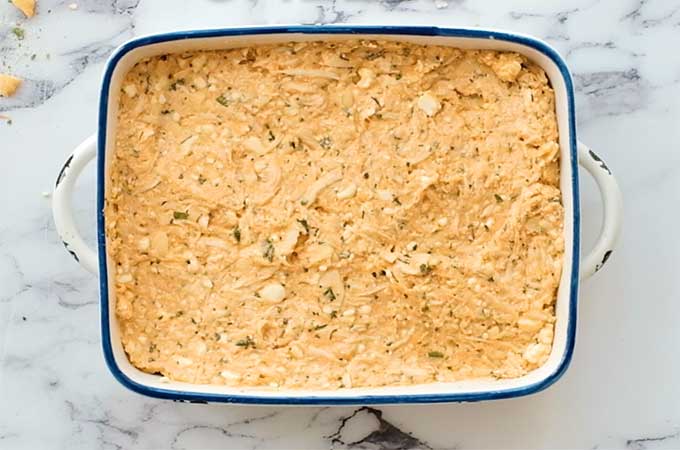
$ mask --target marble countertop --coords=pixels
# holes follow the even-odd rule
[[[0,449],[263,448],[354,448],[377,449],[424,448],[680,448],[680,281],[680,240],[677,236],[680,198],[680,5],[677,0],[562,0],[549,2],[488,0],[361,1],[169,0],[72,0],[38,0],[38,15],[27,21],[7,2],[0,4],[0,72],[13,72],[26,80],[16,97],[0,100],[0,113],[12,119],[0,121],[0,207]],[[182,404],[145,398],[126,390],[114,380],[105,366],[100,349],[97,280],[69,258],[57,238],[51,216],[49,192],[63,160],[79,142],[95,131],[99,84],[104,61],[116,45],[136,35],[178,29],[254,24],[343,22],[497,27],[533,34],[553,44],[567,59],[576,81],[579,137],[599,152],[619,178],[625,201],[624,236],[606,269],[582,285],[576,352],[569,371],[557,384],[542,393],[524,398],[473,404],[363,408],[285,408]],[[77,218],[90,242],[94,241],[94,169],[90,167],[79,183],[75,204]],[[592,244],[599,230],[601,208],[595,184],[584,174],[582,201],[584,248]],[[26,32],[22,41],[10,31],[17,25]]]

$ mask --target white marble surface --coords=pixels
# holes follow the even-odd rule
[[[564,0],[544,2],[526,0],[374,1],[157,0],[74,0],[79,9],[69,9],[69,1],[39,0],[38,16],[27,22],[6,1],[0,4],[0,72],[11,70],[27,80],[16,97],[0,100],[0,113],[11,117],[12,123],[0,122],[0,449],[258,448],[632,448],[680,448],[680,240],[677,233],[680,208],[680,0]],[[605,270],[582,286],[577,351],[567,374],[549,390],[531,397],[478,404],[382,407],[378,410],[350,408],[289,408],[188,405],[147,399],[124,389],[107,372],[100,349],[97,282],[64,252],[51,220],[50,201],[40,193],[50,191],[60,165],[76,144],[95,130],[96,106],[103,61],[115,46],[134,35],[182,28],[302,22],[335,22],[490,26],[526,32],[548,40],[564,54],[577,80],[579,137],[599,152],[619,178],[626,206],[623,240]],[[76,205],[78,219],[91,242],[94,236],[94,171],[92,166],[79,184]],[[593,183],[584,173],[583,220],[586,248],[598,232],[600,216],[599,198]],[[9,31],[18,23],[26,32],[21,42]]]

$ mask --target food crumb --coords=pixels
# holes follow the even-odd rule
[[[4,74],[0,74],[0,96],[5,97],[9,97],[13,95],[21,84],[22,80],[16,77],[10,75]]]
[[[35,14],[35,10],[36,0],[11,0],[11,3],[24,14],[28,18],[32,18]]]

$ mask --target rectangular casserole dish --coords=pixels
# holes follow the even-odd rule
[[[55,224],[67,250],[86,268],[100,274],[102,344],[106,363],[116,379],[131,390],[149,396],[182,401],[314,405],[418,403],[473,401],[522,396],[547,388],[565,372],[574,351],[579,280],[597,271],[608,258],[618,234],[621,210],[620,194],[609,169],[592,151],[576,140],[573,83],[565,63],[556,51],[542,41],[513,33],[478,29],[448,29],[428,27],[368,26],[293,26],[220,29],[178,32],[141,37],[125,43],[112,54],[105,69],[100,100],[98,133],[79,146],[66,162],[58,177],[54,197]],[[407,386],[332,390],[271,390],[195,384],[162,380],[160,376],[142,372],[129,362],[121,344],[115,312],[115,288],[108,280],[113,276],[112,263],[108,254],[103,209],[109,183],[108,173],[114,146],[118,101],[122,80],[130,68],[141,59],[160,54],[195,50],[218,49],[297,41],[358,39],[400,40],[401,41],[473,49],[484,49],[519,52],[544,68],[554,90],[560,143],[560,185],[565,213],[564,222],[564,262],[555,308],[556,318],[554,340],[550,357],[544,365],[520,378],[496,380],[475,380]],[[79,171],[97,154],[98,177],[97,212],[99,257],[85,245],[76,230],[70,210],[70,195]],[[579,159],[582,165],[593,174],[602,193],[605,211],[603,228],[596,246],[581,264],[580,258]]]

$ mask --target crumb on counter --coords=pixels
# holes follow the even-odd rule
[[[11,3],[17,8],[28,18],[32,18],[35,14],[36,0],[11,0]]]
[[[21,79],[10,75],[4,74],[0,74],[0,96],[5,97],[9,97],[15,94],[15,93],[22,83]]]

